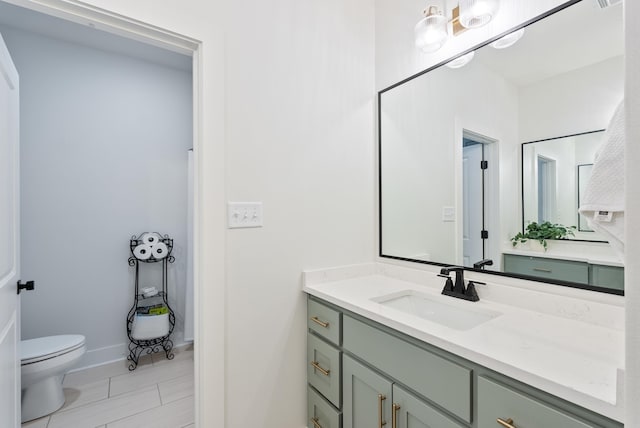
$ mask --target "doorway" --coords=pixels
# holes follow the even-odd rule
[[[462,226],[463,248],[463,265],[470,267],[479,262],[491,258],[491,244],[490,219],[493,214],[490,186],[491,179],[489,175],[490,169],[496,167],[493,154],[494,140],[477,133],[467,130],[463,130],[462,143],[462,188],[463,222]]]
[[[537,200],[538,206],[537,215],[539,224],[546,222],[556,223],[556,203],[557,199],[556,194],[556,160],[538,154],[536,163],[537,169]]]
[[[166,35],[166,42],[173,38],[171,41],[172,47],[172,51],[176,51],[177,42],[182,43],[183,48],[184,52],[189,51],[189,61],[190,65],[194,60],[195,54],[197,48],[197,44],[185,41],[185,40],[178,41],[178,37]],[[137,47],[128,50],[127,54],[132,56],[136,56],[136,49],[138,49],[137,53],[139,53],[145,60],[149,60],[149,57],[143,57],[147,54],[153,49],[148,49],[144,47],[141,49],[139,49],[139,43]],[[197,117],[195,109],[198,105],[197,100],[193,99],[190,103],[194,108],[194,113],[190,120],[189,128],[192,130]],[[194,146],[197,151],[197,138],[190,133],[188,139],[191,143],[190,146]],[[65,239],[64,233],[59,235],[63,238],[58,241],[61,243],[61,250],[71,239]],[[190,86],[187,90],[190,96],[193,94],[195,99],[195,90],[194,92]],[[45,28],[50,29],[51,27],[47,26],[43,26],[36,24],[35,26],[41,29]],[[195,71],[190,71],[190,72],[194,80],[194,84],[196,84],[195,79]],[[55,156],[50,156],[49,161],[56,162]],[[186,149],[184,153],[185,163],[185,170],[186,168],[186,162],[187,154]],[[61,168],[60,170],[61,174],[66,172],[66,168]],[[78,121],[78,125],[80,128],[83,124],[81,120]],[[86,193],[89,193],[94,189],[88,188]],[[186,200],[187,187],[186,189],[186,185],[184,190],[185,196]],[[82,43],[87,43],[87,39],[82,39]],[[125,236],[126,241],[129,237],[126,231]],[[105,299],[100,299],[100,303],[105,303]],[[99,237],[100,232],[96,231],[96,237]],[[135,42],[131,42],[131,40],[122,38],[126,40],[132,43],[130,44],[135,44]],[[92,94],[87,93],[87,97],[91,98]],[[64,110],[64,106],[62,104],[59,109]],[[142,164],[145,162],[144,156],[141,160]],[[135,233],[142,232],[144,230],[136,230]],[[98,31],[92,30],[97,34],[102,32]],[[34,21],[30,20],[30,23],[32,26]],[[66,22],[70,25],[76,25],[69,22]],[[7,3],[0,2],[3,6]],[[27,11],[31,13],[37,13],[32,11]],[[155,35],[162,38],[159,34]],[[36,22],[40,17],[34,20]],[[157,39],[155,43],[159,43]],[[27,84],[23,81],[23,85]],[[69,271],[73,271],[72,267]],[[114,36],[111,34],[109,35],[112,37]],[[124,153],[123,156],[127,156]],[[171,52],[174,54],[176,52]],[[55,151],[52,152],[55,154]],[[117,175],[117,172],[114,174]],[[28,211],[25,212],[28,214]],[[87,301],[82,299],[80,300]],[[193,316],[193,313],[190,315]],[[1,15],[5,16],[4,14]],[[137,38],[140,39],[140,37]]]

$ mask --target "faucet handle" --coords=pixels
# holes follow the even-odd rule
[[[475,288],[476,283],[477,284],[482,284],[484,285],[486,283],[475,281],[470,280],[467,286],[464,294],[468,297],[468,300],[473,301],[479,301],[479,297]]]
[[[449,275],[441,274],[437,274],[438,277],[449,278],[451,277]]]

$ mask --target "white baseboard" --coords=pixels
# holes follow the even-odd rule
[[[106,347],[88,350],[83,357],[70,372],[78,371],[118,361],[121,361],[126,359],[129,353],[127,343],[118,344]],[[182,336],[182,332],[177,332],[172,337],[175,349],[193,343],[190,341],[185,341]]]

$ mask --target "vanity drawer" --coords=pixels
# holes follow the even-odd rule
[[[341,408],[341,352],[336,348],[310,333],[307,334],[307,358],[308,362],[307,371],[307,378],[309,383],[335,406]]]
[[[308,300],[307,317],[308,328],[325,338],[336,345],[341,345],[341,313],[318,302],[312,300]]]
[[[472,370],[405,341],[345,315],[343,319],[343,347],[394,379],[467,422],[471,422],[471,398]]]
[[[308,386],[308,428],[342,428],[342,416],[341,412],[337,410],[317,392],[312,387]]]
[[[590,284],[596,286],[619,290],[624,290],[624,267],[601,265],[594,264],[590,266],[591,271],[590,280]]]
[[[508,254],[504,254],[504,271],[508,273],[514,273],[544,278],[589,284],[589,270],[588,263],[548,258],[524,256]]]
[[[478,428],[498,428],[503,425],[497,422],[499,418],[518,428],[539,427],[586,428],[594,428],[598,426],[586,423],[517,391],[511,389],[485,377],[479,376],[478,381]]]

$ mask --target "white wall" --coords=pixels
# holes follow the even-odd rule
[[[264,227],[260,229],[230,230],[228,234],[227,331],[227,428],[241,428],[257,425],[265,427],[306,427],[306,305],[300,282],[302,270],[371,261],[374,247],[373,195],[374,159],[373,2],[369,0],[337,0],[304,2],[287,0],[276,2],[230,3],[227,52],[227,191],[229,200],[258,200],[264,202]]]
[[[373,254],[373,131],[374,127],[373,4],[368,0],[301,3],[292,0],[271,5],[256,1],[249,5],[232,2],[166,1],[160,5],[142,1],[94,1],[88,3],[203,41],[196,57],[198,105],[202,107],[196,156],[201,177],[196,197],[199,208],[196,276],[203,285],[196,297],[201,320],[196,347],[197,392],[201,403],[199,421],[204,427],[225,419],[225,427],[243,427],[258,422],[263,426],[306,426],[305,301],[300,289],[301,269],[370,261]],[[224,200],[262,200],[265,206],[265,228],[224,233]],[[221,29],[226,28],[227,57],[223,57]]]
[[[521,88],[519,94],[520,102],[519,106],[520,112],[519,130],[521,142],[534,141],[549,138],[555,138],[567,135],[605,129],[615,109],[623,98],[624,82],[624,57],[617,56],[598,63],[549,78]]]
[[[22,295],[22,339],[49,335],[76,333],[86,335],[88,352],[81,365],[96,364],[125,356],[127,339],[124,321],[133,301],[133,270],[128,264],[130,236],[149,230],[168,234],[173,238],[176,261],[169,269],[170,303],[181,320],[173,337],[181,336],[185,280],[187,150],[192,145],[191,73],[75,44],[43,37],[34,33],[3,27],[2,32],[21,77],[22,277],[37,281],[36,291]],[[149,269],[141,279],[140,286],[161,285],[159,265],[148,265]]]
[[[458,198],[462,184],[461,170],[458,166],[462,161],[462,129],[496,140],[499,152],[507,152],[517,140],[518,104],[516,87],[478,62],[472,62],[468,66],[454,70],[444,67],[421,76],[382,94],[383,186],[383,236],[384,254],[413,258],[417,254],[429,254],[432,261],[455,264],[462,264],[462,247],[456,243],[462,242],[462,205]],[[500,221],[500,212],[493,214],[495,222],[487,227],[504,240],[510,231]],[[456,207],[457,222],[442,221],[442,207]],[[503,165],[491,165],[495,169]]]

